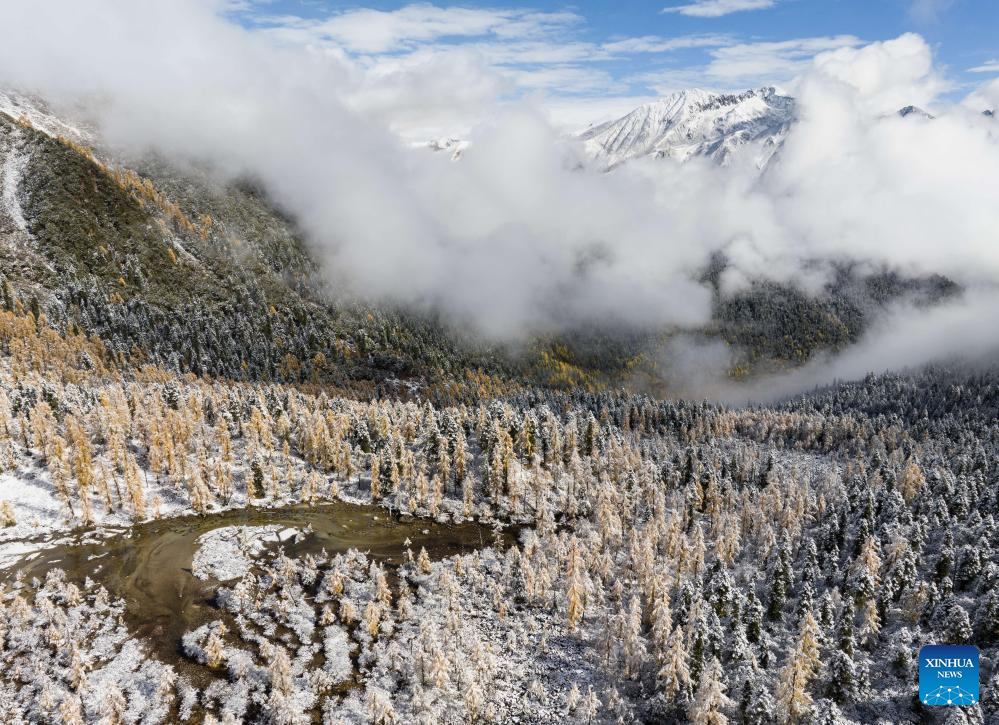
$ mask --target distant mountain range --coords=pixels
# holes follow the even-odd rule
[[[780,149],[796,116],[796,100],[771,86],[737,93],[720,93],[697,89],[682,90],[638,107],[618,119],[592,126],[576,136],[583,144],[586,153],[598,166],[609,170],[629,161],[645,158],[667,158],[683,162],[696,157],[705,157],[723,165],[730,163],[736,155],[746,156],[762,170]],[[447,152],[453,160],[458,160],[470,145],[467,140],[449,137],[418,144],[421,148]],[[918,106],[908,105],[898,110],[898,116],[933,120],[934,116]],[[993,110],[984,110],[983,115],[994,118]]]
[[[647,157],[676,159],[681,161],[700,156],[707,157],[721,164],[727,163],[737,151],[749,149],[760,167],[764,166],[779,148],[794,118],[795,100],[771,87],[734,94],[722,94],[699,89],[683,90],[637,108],[619,119],[592,126],[578,135],[588,156],[608,170],[630,160]],[[414,144],[414,147],[449,153],[452,160],[459,160],[470,144],[468,140],[455,137],[447,137]]]
[[[748,154],[759,168],[763,168],[779,150],[795,118],[796,100],[770,86],[733,94],[716,93],[699,89],[683,90],[637,108],[621,118],[589,128],[579,136],[589,157],[609,169],[631,160],[642,158],[667,158],[685,161],[695,157],[707,157],[723,165],[731,161],[736,154]],[[918,106],[908,105],[898,110],[898,116],[933,120],[935,116]],[[995,111],[985,110],[982,115],[992,118]]]

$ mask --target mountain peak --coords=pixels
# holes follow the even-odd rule
[[[913,115],[931,120],[935,118],[932,114],[917,106],[912,105],[908,105],[898,111],[898,115],[904,118]]]
[[[683,161],[695,156],[706,156],[725,164],[740,146],[758,146],[758,163],[765,164],[779,144],[794,115],[794,102],[792,98],[782,95],[772,86],[735,93],[719,93],[696,88],[682,90],[641,106],[621,118],[589,129],[580,136],[588,152],[594,159],[610,168],[632,159],[651,156],[657,158],[673,158]]]

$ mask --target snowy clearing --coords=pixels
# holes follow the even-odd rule
[[[258,557],[265,549],[267,544],[294,540],[302,535],[297,529],[284,527],[277,525],[267,526],[230,526],[217,529],[201,536],[198,541],[199,547],[193,559],[192,570],[195,576],[201,579],[213,578],[220,581],[226,581],[242,577],[249,571],[252,560]]]

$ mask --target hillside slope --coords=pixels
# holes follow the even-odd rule
[[[15,297],[59,326],[76,326],[103,339],[111,349],[189,372],[241,379],[321,380],[346,385],[359,381],[369,385],[407,376],[428,379],[446,375],[452,367],[497,369],[491,350],[457,343],[440,323],[389,307],[364,305],[327,288],[294,223],[273,207],[252,181],[222,185],[207,170],[175,168],[161,159],[144,158],[123,168],[82,142],[56,133],[73,127],[34,126],[41,113],[13,117],[0,110],[0,268],[9,305]]]

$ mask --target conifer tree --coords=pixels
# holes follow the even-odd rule
[[[9,501],[4,500],[0,502],[0,526],[7,527],[15,526],[17,522],[13,509],[9,502]]]
[[[684,646],[684,640],[682,630],[676,626],[668,639],[666,651],[658,672],[657,679],[660,691],[668,703],[680,703],[685,700],[689,692],[691,684],[690,672],[687,663],[687,653]]]
[[[419,555],[417,559],[417,566],[421,574],[430,574],[432,570],[431,561],[425,547],[421,547]]]
[[[567,575],[568,589],[566,597],[567,605],[567,627],[570,632],[575,632],[584,615],[585,609],[585,583],[582,560],[577,539],[573,537],[570,546],[567,568]]]
[[[81,701],[78,695],[72,695],[65,698],[58,708],[60,722],[64,725],[84,725],[84,721]]]
[[[802,653],[800,639],[798,644],[790,652],[786,662],[779,672],[776,693],[776,700],[779,711],[786,722],[795,723],[802,722],[811,709],[812,701],[811,697],[807,690],[808,683],[812,676],[814,667]]]
[[[370,489],[372,501],[377,503],[381,498],[380,467],[378,455],[372,454],[370,458]]]
[[[216,631],[213,631],[209,636],[206,642],[204,649],[207,665],[211,668],[217,668],[222,664],[224,657],[224,643]]]
[[[724,712],[728,708],[734,704],[726,694],[721,665],[717,659],[713,658],[703,670],[695,696],[688,710],[690,721],[694,725],[726,725],[729,721]]]
[[[286,650],[281,646],[273,646],[273,650],[271,656],[268,671],[272,690],[283,695],[289,695],[293,690],[291,663]]]
[[[837,649],[832,652],[827,666],[829,679],[827,694],[832,700],[839,704],[851,704],[857,701],[861,690],[861,679],[856,666],[852,657],[842,650]]]

